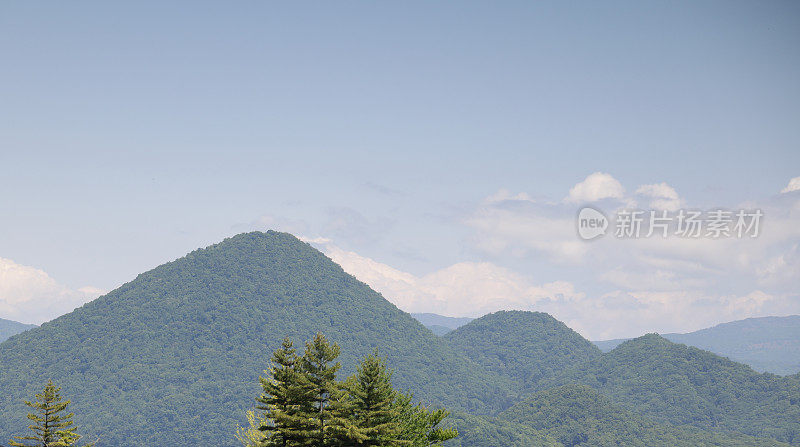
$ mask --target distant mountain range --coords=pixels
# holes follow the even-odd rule
[[[245,423],[244,410],[253,407],[260,388],[256,379],[267,368],[271,352],[286,335],[301,343],[319,330],[341,346],[342,375],[351,373],[356,362],[377,348],[388,360],[396,387],[414,392],[419,400],[454,411],[447,423],[455,425],[461,434],[446,447],[494,447],[642,445],[653,446],[800,446],[800,374],[784,377],[754,372],[751,368],[702,350],[674,343],[654,334],[628,341],[606,353],[548,314],[532,312],[499,312],[471,321],[440,338],[323,255],[288,233],[256,232],[235,236],[139,275],[136,279],[70,313],[0,342],[0,443],[26,429],[24,399],[31,399],[50,378],[62,387],[62,394],[70,400],[80,432],[109,446],[192,445],[235,446],[235,425]]]
[[[437,335],[441,336],[468,323],[474,319],[470,318],[463,318],[442,316],[434,313],[410,313],[414,318],[428,328]]]
[[[769,372],[781,375],[790,375],[800,372],[800,316],[788,316],[784,317],[770,317],[752,318],[720,324],[710,328],[683,334],[677,333],[663,334],[662,336],[671,341],[700,348],[748,365],[759,372]],[[604,352],[610,351],[629,338],[593,342]]]
[[[661,335],[671,341],[697,347],[748,365],[760,372],[769,372],[781,375],[790,375],[800,372],[800,316],[787,316],[785,317],[769,317],[751,318],[725,323],[709,328],[689,333],[671,333]],[[448,317],[432,313],[412,313],[411,315],[437,335],[443,336],[469,323],[473,319]],[[608,352],[630,338],[591,342],[604,352]]]
[[[0,343],[12,336],[38,326],[31,324],[26,324],[0,318]]]

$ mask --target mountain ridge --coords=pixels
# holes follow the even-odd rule
[[[394,380],[397,387],[415,392],[423,401],[476,413],[490,413],[506,406],[511,394],[510,380],[484,370],[470,359],[452,351],[420,323],[343,270],[317,250],[287,233],[257,232],[234,236],[138,275],[133,280],[63,316],[0,343],[0,438],[20,432],[25,425],[22,399],[31,397],[47,379],[54,379],[72,399],[77,424],[89,435],[100,435],[109,445],[131,445],[128,436],[141,431],[136,445],[202,443],[226,446],[235,444],[232,435],[258,394],[257,376],[267,367],[270,353],[286,335],[301,343],[320,331],[342,346],[342,374],[351,373],[359,360],[377,347],[395,371]],[[192,422],[201,420],[210,427],[207,433],[197,433]],[[172,427],[168,433],[150,433],[145,427]]]
[[[748,365],[760,372],[769,372],[781,375],[791,375],[800,372],[800,315],[757,317],[723,323],[710,327],[687,333],[670,333],[660,335],[671,341],[697,347]],[[623,342],[631,339],[627,338],[592,342],[604,351],[608,352]]]
[[[540,384],[539,390],[570,384],[588,385],[610,399],[613,404],[629,409],[658,423],[698,427],[703,429],[732,431],[800,445],[800,383],[792,377],[781,377],[768,373],[758,373],[748,366],[700,349],[672,342],[656,334],[648,334],[620,344],[613,350],[583,365],[578,366]]]

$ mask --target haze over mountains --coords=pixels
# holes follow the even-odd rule
[[[451,446],[690,445],[800,445],[800,375],[782,377],[754,372],[747,366],[652,335],[628,341],[607,354],[550,315],[533,312],[500,312],[483,316],[440,338],[307,244],[286,233],[256,232],[235,236],[139,275],[136,279],[66,315],[0,342],[0,441],[21,432],[26,424],[22,399],[29,398],[52,378],[72,401],[77,423],[88,437],[100,436],[103,445],[237,445],[232,435],[259,392],[257,378],[268,365],[269,356],[285,335],[301,342],[319,331],[341,345],[343,373],[349,373],[358,360],[377,347],[393,369],[395,385],[436,406],[442,405],[455,412],[449,423],[457,425],[462,435]]]
[[[12,336],[25,331],[32,328],[36,327],[36,325],[30,324],[26,324],[0,318],[0,343]]]

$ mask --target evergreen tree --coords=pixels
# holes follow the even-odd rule
[[[312,428],[303,412],[310,412],[313,397],[310,393],[310,387],[305,375],[301,369],[292,341],[286,338],[280,348],[273,353],[272,364],[268,372],[269,378],[260,377],[263,393],[257,400],[260,404],[257,409],[264,411],[266,422],[261,425],[260,430],[267,433],[262,441],[261,446],[270,446],[287,447],[301,445]]]
[[[364,359],[353,376],[341,383],[336,381],[336,374],[340,367],[339,363],[333,363],[341,353],[338,345],[329,343],[323,334],[317,334],[312,341],[307,342],[303,356],[298,358],[290,340],[285,339],[282,346],[273,353],[271,367],[266,372],[268,378],[260,378],[263,392],[258,399],[260,415],[253,411],[248,412],[249,429],[238,428],[237,437],[245,447],[417,447],[440,446],[442,442],[457,436],[456,430],[437,428],[448,412],[444,410],[431,411],[420,404],[412,405],[413,397],[396,391],[391,384],[391,372],[384,361],[376,352]]]
[[[323,334],[318,333],[312,341],[306,343],[306,348],[303,356],[299,359],[297,371],[302,375],[300,381],[303,392],[299,394],[303,402],[299,402],[297,418],[313,421],[310,431],[303,441],[301,445],[312,447],[328,447],[334,444],[330,431],[330,427],[332,418],[330,404],[332,399],[336,399],[340,392],[340,387],[336,381],[336,374],[340,367],[339,363],[332,363],[339,357],[340,349],[337,344],[330,344]]]
[[[77,428],[72,419],[75,415],[71,413],[64,414],[70,402],[69,400],[61,401],[60,388],[55,386],[50,379],[45,387],[43,393],[35,394],[35,402],[25,401],[26,406],[36,409],[34,413],[27,414],[27,418],[34,423],[28,427],[34,434],[25,436],[15,436],[9,441],[11,447],[71,447],[76,445],[81,436],[74,432]],[[92,447],[94,443],[85,446]]]
[[[377,351],[363,360],[356,374],[343,385],[347,395],[332,405],[333,413],[337,417],[335,421],[343,444],[361,447],[384,446],[396,446],[408,444],[398,440],[401,429],[399,422],[401,416],[395,403],[397,393],[391,385],[391,374],[382,358],[378,356]]]

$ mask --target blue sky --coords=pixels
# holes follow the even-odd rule
[[[666,183],[684,204],[704,208],[753,202],[783,210],[792,219],[794,191],[780,194],[800,172],[800,8],[796,2],[725,2],[477,2],[217,3],[213,2],[61,3],[4,2],[0,7],[0,217],[0,258],[29,274],[6,274],[0,293],[35,296],[44,274],[75,302],[85,299],[77,289],[110,290],[140,272],[241,231],[275,228],[326,241],[320,249],[351,253],[420,279],[464,263],[502,268],[535,286],[567,281],[588,299],[628,288],[607,284],[608,272],[583,262],[562,263],[536,244],[523,253],[487,250],[484,242],[500,237],[475,216],[494,215],[499,190],[525,194],[528,214],[574,213],[576,204],[553,206],[593,173],[608,173],[632,197],[639,186]],[[739,284],[742,296],[758,291],[785,300],[774,312],[795,312],[787,285],[800,283],[795,266],[797,235],[788,231],[745,268],[753,272],[784,257],[788,272],[783,285],[771,290],[756,278]],[[719,289],[741,273],[726,269],[727,275],[701,290],[706,297],[734,293]],[[710,306],[701,324],[762,312],[768,308],[729,314]],[[7,297],[0,316],[26,320],[26,305]],[[562,317],[591,335],[614,335],[576,315]],[[677,318],[659,330],[690,329]],[[642,330],[634,325],[619,329],[623,336]],[[497,308],[511,305],[498,297]],[[526,246],[528,239],[508,243]]]

